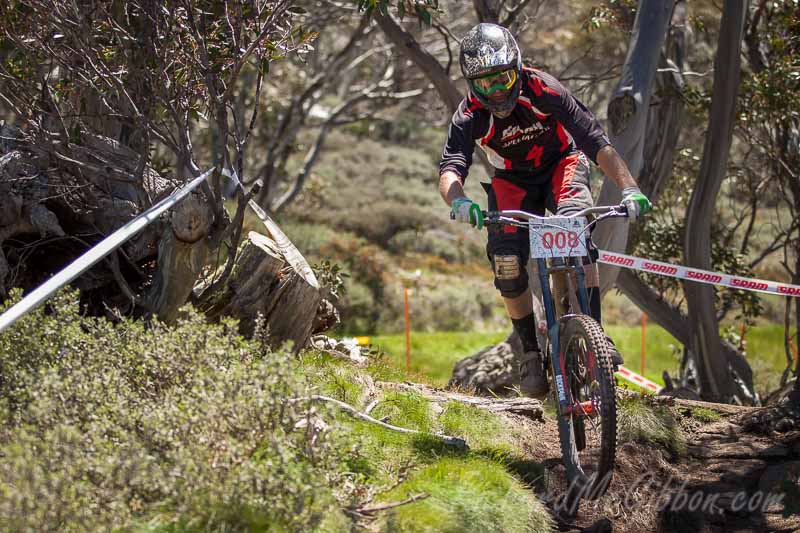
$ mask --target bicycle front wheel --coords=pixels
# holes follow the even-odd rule
[[[584,315],[576,315],[568,318],[561,329],[560,342],[563,370],[569,407],[560,409],[558,420],[562,454],[570,489],[589,499],[597,499],[605,493],[611,481],[615,457],[617,426],[615,385],[610,347],[601,326],[591,317]]]

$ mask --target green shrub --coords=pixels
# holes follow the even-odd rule
[[[261,343],[240,338],[233,322],[210,326],[190,309],[175,328],[124,321],[116,326],[102,319],[80,319],[75,292],[65,292],[54,298],[49,311],[32,312],[0,336],[1,404],[0,463],[0,530],[102,530],[110,528],[204,530],[310,530],[339,513],[332,487],[341,459],[332,433],[316,431],[315,417],[330,414],[320,405],[308,406],[306,386],[291,355],[267,350]]]
[[[398,233],[405,230],[423,228],[428,212],[413,205],[402,204],[394,202],[378,202],[354,211],[352,215],[345,218],[341,221],[343,227],[365,238],[374,243],[385,247],[390,240]]]
[[[387,245],[388,249],[397,254],[406,254],[410,252],[433,255],[451,262],[465,263],[471,261],[475,261],[485,257],[485,247],[473,240],[460,243],[458,235],[454,232],[441,229],[429,229],[422,231],[412,229],[400,231],[389,240]]]
[[[423,285],[412,290],[409,299],[411,328],[417,332],[448,331],[479,331],[507,326],[507,320],[501,314],[499,324],[494,320],[498,315],[495,309],[500,298],[491,281],[477,280],[473,278],[456,280],[423,275]],[[387,287],[386,293],[391,296],[382,301],[381,316],[382,333],[391,333],[403,330],[403,295],[402,288],[398,283]]]
[[[618,443],[629,442],[636,442],[648,445],[654,444],[661,447],[673,457],[677,457],[683,454],[686,448],[685,439],[678,424],[669,407],[655,403],[646,396],[623,398],[618,400]]]
[[[284,232],[303,255],[309,260],[317,254],[321,247],[328,243],[337,233],[330,226],[317,223],[309,223],[291,220],[286,222],[281,222],[281,227]]]

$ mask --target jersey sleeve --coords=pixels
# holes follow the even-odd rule
[[[536,99],[542,101],[545,112],[553,113],[557,119],[571,135],[578,149],[585,153],[593,162],[597,163],[597,153],[605,146],[611,144],[607,135],[591,111],[565,87],[553,77],[545,73],[537,72],[540,79],[538,88],[541,96]],[[537,82],[534,77],[530,82],[536,84]]]
[[[451,120],[446,141],[443,150],[439,167],[439,175],[447,171],[452,171],[460,177],[462,182],[466,179],[473,157],[476,126],[475,115],[468,105],[467,99],[462,101],[458,108],[454,113]]]

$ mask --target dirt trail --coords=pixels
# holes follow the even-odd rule
[[[628,442],[618,444],[614,478],[608,493],[596,501],[582,501],[576,515],[560,527],[564,531],[639,533],[644,532],[800,532],[800,430],[781,433],[767,433],[770,410],[665,398],[649,400],[670,409],[685,443],[680,454],[672,454],[654,443]],[[524,428],[521,445],[526,455],[509,465],[555,513],[561,503],[558,498],[566,486],[555,419],[548,411],[519,409],[507,399],[481,397],[481,405],[504,417],[514,428]],[[413,388],[433,402],[451,399],[462,401],[470,396],[412,384],[380,384],[389,387]],[[786,507],[793,510],[789,516],[783,516]],[[695,415],[702,408],[706,416]],[[497,409],[489,406],[492,402],[497,402]]]
[[[763,421],[769,410],[681,400],[666,400],[676,417],[686,441],[685,452],[676,457],[653,445],[629,442],[619,445],[613,482],[608,494],[596,502],[583,502],[571,529],[579,531],[611,531],[601,521],[606,518],[617,532],[629,533],[649,531],[670,532],[800,532],[800,431],[765,434]],[[709,409],[719,414],[719,419],[712,422],[699,422],[692,414],[696,408]],[[791,513],[789,517],[782,516],[788,505]]]

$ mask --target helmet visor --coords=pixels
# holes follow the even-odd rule
[[[488,96],[499,90],[510,91],[517,79],[517,74],[515,69],[508,69],[503,71],[492,73],[481,77],[475,78],[470,80],[471,87],[481,95]]]

